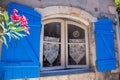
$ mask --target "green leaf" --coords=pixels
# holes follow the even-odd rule
[[[2,40],[6,47],[8,48],[8,45],[5,37],[3,36],[2,35]]]
[[[12,33],[9,35],[15,39],[18,39],[19,41],[19,37]]]
[[[7,26],[8,26],[8,23],[9,19],[7,11],[3,11],[5,12],[2,14],[4,14],[4,18]]]
[[[8,31],[5,27],[4,29],[4,33],[6,33]]]
[[[18,22],[13,24],[15,25],[13,26],[17,26],[21,24]]]
[[[8,25],[8,30],[13,28],[14,26],[15,28],[14,22],[9,22]]]
[[[27,36],[25,34],[21,34],[17,32],[14,32],[17,36],[22,37]]]
[[[0,28],[1,26],[4,30],[4,25],[0,23]]]
[[[3,30],[3,33],[5,31],[4,26],[1,22],[0,25],[0,26]]]
[[[12,30],[12,31],[18,28],[15,27],[13,27],[9,29]]]
[[[12,31],[17,32],[24,31],[25,29],[21,27],[15,29]]]
[[[6,34],[9,38],[10,41],[11,39],[11,34],[10,33],[6,33]]]
[[[0,21],[1,21],[5,20],[2,18],[4,17],[0,15]]]
[[[19,22],[15,23],[14,22],[10,22],[8,23],[9,29],[13,29],[11,28],[16,27],[21,24]]]
[[[7,26],[13,26],[14,22],[9,22]]]
[[[119,23],[120,21],[120,0],[115,0],[116,6],[119,16]]]

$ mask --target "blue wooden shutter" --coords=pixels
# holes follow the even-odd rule
[[[9,46],[9,47],[10,48],[6,49],[5,45],[2,45],[2,54],[1,63],[0,61],[1,68],[0,72],[2,76],[1,78],[3,78],[4,75],[4,79],[7,80],[18,78],[36,78],[40,76],[40,67],[39,58],[40,54],[39,56],[40,46],[40,39],[41,23],[41,15],[32,9],[28,7],[18,4],[13,3],[9,3],[7,8],[9,15],[12,14],[13,14],[13,9],[17,9],[18,10],[18,14],[21,15],[25,15],[28,20],[28,26],[30,27],[29,32],[30,30],[30,35],[26,37],[22,38],[19,40],[15,40],[11,39],[11,41],[7,41]]]
[[[109,71],[107,70],[112,70],[116,69],[116,59],[115,55],[114,40],[114,36],[113,25],[113,21],[109,19],[104,19],[100,20],[96,22],[95,23],[95,31],[96,45],[96,53],[97,61],[96,59],[97,70],[100,72]]]

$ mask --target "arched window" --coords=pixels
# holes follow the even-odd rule
[[[43,21],[43,26],[41,36],[41,57],[41,71],[50,70],[64,69],[68,69],[73,68],[71,69],[80,68],[84,68],[88,67],[89,62],[88,57],[88,38],[87,27],[85,26],[81,23],[76,22],[71,20],[65,19],[50,19],[52,20],[47,20]]]

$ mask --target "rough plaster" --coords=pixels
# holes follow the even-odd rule
[[[84,10],[90,13],[95,16],[98,16],[102,13],[111,14],[108,9],[109,6],[115,6],[114,0],[34,0],[34,3],[33,0],[4,0],[3,2],[5,6],[8,2],[13,2],[22,4],[33,8],[44,8],[50,6],[66,6],[79,8]]]

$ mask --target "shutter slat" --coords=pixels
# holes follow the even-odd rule
[[[27,54],[31,59],[34,63],[35,65],[37,63],[38,65],[39,61],[37,58],[37,56],[36,56],[34,51],[32,50],[33,48],[32,49],[28,42],[24,37],[23,40],[24,38],[23,42],[25,43],[25,48],[24,46],[25,50],[26,48]],[[27,50],[28,49],[30,50]]]
[[[103,44],[105,44],[105,46],[108,51],[108,52],[111,56],[111,58],[115,58],[115,55],[114,55],[112,50],[114,49],[110,49],[109,45],[108,45],[106,40],[105,40],[103,35],[101,35],[102,41],[103,39]]]

